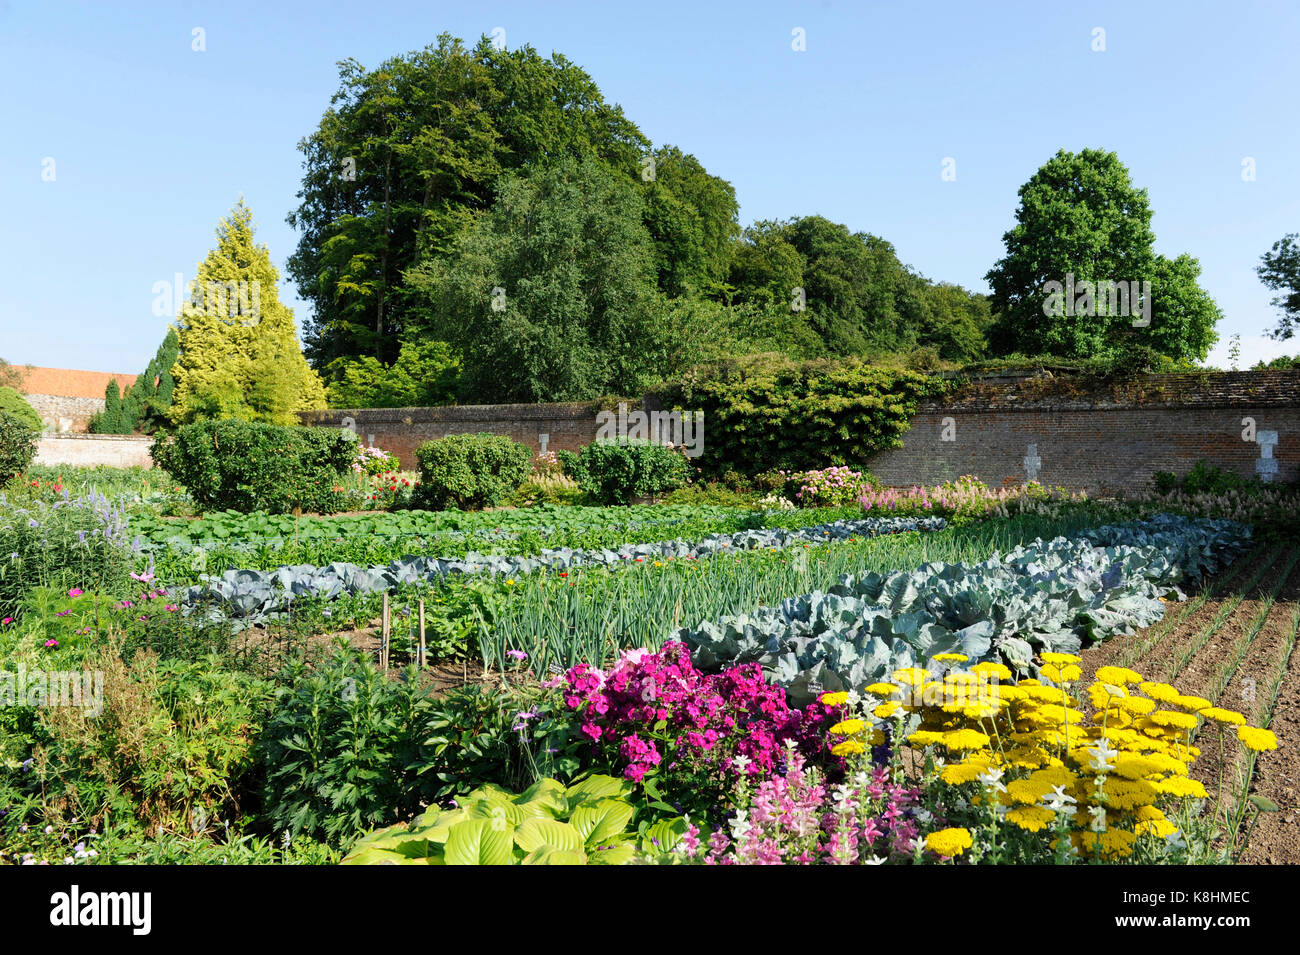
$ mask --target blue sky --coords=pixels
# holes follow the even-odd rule
[[[1018,187],[1059,148],[1113,149],[1149,194],[1158,252],[1198,257],[1204,285],[1226,313],[1212,362],[1224,365],[1228,335],[1242,334],[1242,360],[1300,350],[1261,338],[1276,316],[1253,269],[1275,239],[1300,229],[1300,133],[1291,99],[1300,79],[1300,5],[1284,2],[850,2],[460,3],[67,3],[0,0],[0,355],[13,362],[132,373],[141,371],[164,334],[166,319],[153,315],[154,283],[192,274],[213,243],[214,225],[242,193],[280,269],[298,241],[284,217],[295,205],[302,165],[296,143],[314,128],[337,86],[336,61],[352,56],[367,66],[433,42],[443,30],[471,41],[501,26],[507,46],[560,52],[583,67],[655,144],[675,143],[736,186],[743,222],[815,213],[885,237],[904,261],[927,276],[987,292],[983,276],[1002,252],[1002,234],[1012,225]],[[281,290],[301,323],[308,310],[285,280]],[[945,157],[955,159],[956,181],[940,178]],[[1242,181],[1244,158],[1255,160],[1256,180]],[[204,30],[206,50],[192,50],[194,28]],[[1105,51],[1092,50],[1097,27],[1105,30]],[[806,50],[792,49],[795,29],[804,30]],[[43,181],[46,157],[54,159],[54,181]]]

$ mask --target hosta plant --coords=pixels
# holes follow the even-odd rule
[[[533,865],[625,864],[636,857],[638,850],[659,846],[669,850],[687,829],[682,819],[661,819],[637,829],[631,826],[638,811],[631,801],[632,786],[621,780],[597,774],[569,787],[545,777],[517,796],[495,785],[485,785],[461,799],[455,808],[431,807],[413,822],[372,832],[356,844],[342,864]]]

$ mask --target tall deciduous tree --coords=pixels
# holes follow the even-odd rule
[[[459,394],[463,401],[557,401],[589,399],[608,393],[631,393],[643,386],[659,357],[662,343],[651,241],[642,220],[642,200],[635,186],[594,160],[564,159],[553,166],[503,178],[494,206],[462,235],[449,259],[431,261],[407,273],[408,282],[425,301],[424,325],[431,337],[451,342],[464,357]]]
[[[1276,327],[1268,333],[1273,339],[1286,340],[1293,336],[1296,324],[1300,324],[1300,235],[1291,233],[1274,243],[1269,252],[1263,255],[1257,273],[1264,284],[1271,290],[1279,293],[1270,303],[1282,310],[1282,314]]]
[[[175,379],[175,394],[170,414],[173,421],[184,424],[202,418],[234,418],[288,425],[297,423],[296,411],[325,408],[325,390],[319,376],[306,364],[297,337],[291,310],[278,299],[278,270],[273,266],[267,246],[255,244],[251,211],[241,200],[216,229],[217,245],[199,266],[191,297],[183,304],[177,319],[179,357],[171,371]]]
[[[339,357],[371,354],[387,364],[394,361],[409,323],[410,299],[401,276],[421,262],[446,255],[459,232],[490,204],[499,174],[536,162],[553,162],[565,156],[598,160],[631,180],[650,144],[618,107],[606,103],[591,77],[560,55],[542,59],[532,48],[497,50],[486,36],[472,49],[445,33],[436,44],[368,70],[352,59],[340,64],[341,85],[317,130],[300,144],[305,168],[300,206],[287,219],[303,234],[287,269],[315,311],[305,335],[310,359],[320,368]]]
[[[1113,357],[1145,346],[1174,359],[1202,359],[1216,338],[1213,328],[1220,313],[1195,282],[1200,266],[1187,255],[1161,262],[1156,254],[1146,190],[1136,188],[1116,153],[1086,148],[1076,154],[1061,149],[1021,187],[1015,226],[1003,236],[1007,251],[986,276],[993,289],[993,309],[1000,317],[990,336],[997,351],[1046,354],[1068,358]],[[1104,305],[1096,283],[1125,283],[1125,292],[1150,282],[1149,314],[1143,314],[1131,293],[1126,310],[1118,293],[1108,294]]]

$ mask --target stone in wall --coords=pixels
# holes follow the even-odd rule
[[[46,431],[65,432],[71,431],[82,432],[87,431],[90,419],[105,410],[105,400],[101,398],[71,397],[34,394],[26,394],[25,398],[41,418]]]

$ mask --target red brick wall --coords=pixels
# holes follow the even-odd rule
[[[872,472],[891,485],[931,484],[970,473],[992,486],[1022,482],[1027,475],[1024,460],[1032,443],[1041,462],[1037,481],[1103,494],[1146,489],[1156,470],[1184,474],[1200,459],[1247,477],[1253,476],[1262,447],[1243,440],[1244,418],[1253,418],[1256,430],[1279,432],[1272,456],[1279,461],[1276,481],[1300,478],[1300,373],[1288,372],[1155,376],[1089,391],[1067,381],[973,386],[938,404],[925,405],[914,419],[900,449],[879,454],[869,464]],[[952,439],[944,441],[945,423]]]
[[[596,402],[540,405],[516,404],[426,408],[339,410],[301,413],[303,424],[343,428],[347,418],[363,442],[371,443],[399,457],[405,469],[418,469],[414,452],[420,444],[452,434],[486,432],[506,435],[539,451],[543,434],[549,435],[547,450],[575,450],[594,441],[597,429],[596,416],[601,408]]]

